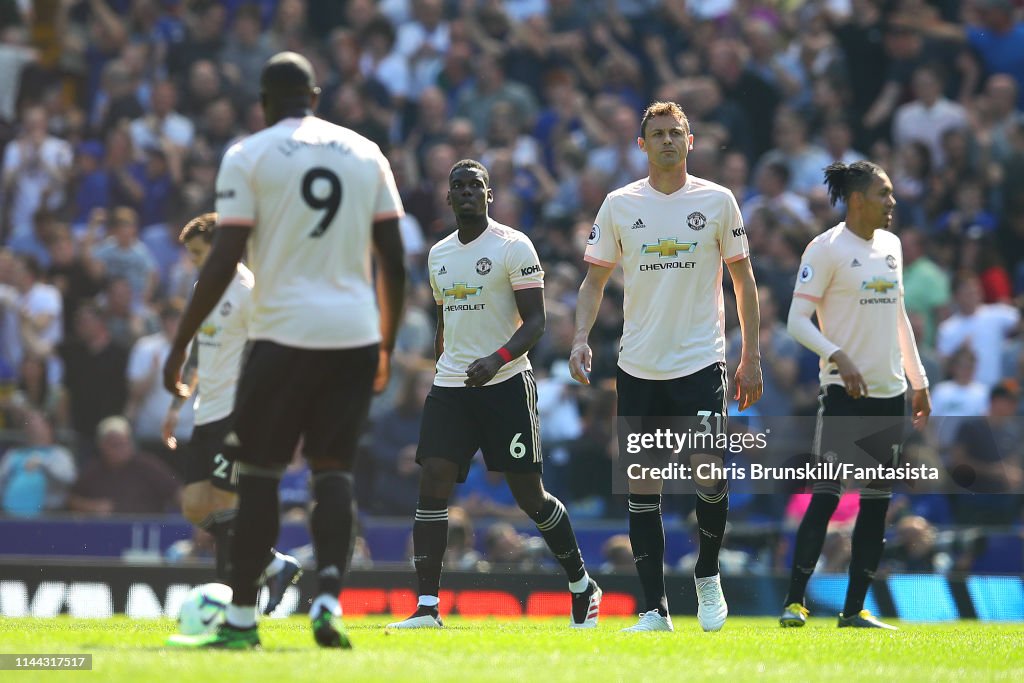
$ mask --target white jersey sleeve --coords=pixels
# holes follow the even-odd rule
[[[525,237],[512,242],[506,254],[506,266],[509,276],[509,280],[513,290],[518,290],[532,288],[542,288],[544,275],[537,253],[531,241]]]
[[[257,217],[256,202],[249,172],[250,164],[245,160],[243,151],[239,145],[235,145],[224,155],[216,180],[216,201],[215,205],[219,223],[227,225],[254,226]]]
[[[735,198],[731,192],[723,195],[726,199],[726,205],[723,209],[723,220],[719,223],[721,227],[721,232],[719,236],[719,241],[722,257],[725,262],[730,263],[750,257],[749,247],[745,230],[743,218]]]
[[[439,306],[443,305],[444,301],[444,297],[435,277],[433,263],[433,249],[428,255],[428,260],[427,265],[430,285],[435,302]]]
[[[794,296],[808,299],[816,303],[821,302],[832,279],[833,263],[829,251],[821,240],[816,239],[809,244],[802,257],[794,290]]]
[[[587,246],[584,257],[585,261],[604,267],[612,267],[621,260],[622,252],[617,226],[613,217],[610,197],[606,197],[600,209],[587,241]]]
[[[379,160],[381,180],[378,190],[374,213],[374,220],[378,221],[393,218],[401,218],[404,214],[404,210],[391,167],[385,157],[381,155]]]

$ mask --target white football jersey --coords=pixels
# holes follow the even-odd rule
[[[469,244],[461,244],[456,231],[433,246],[428,254],[428,270],[435,301],[442,309],[444,328],[444,351],[437,363],[435,385],[450,387],[465,386],[467,368],[474,360],[491,355],[506,344],[522,323],[515,299],[515,290],[543,287],[543,271],[533,244],[525,234],[507,226],[491,221],[483,233]],[[525,353],[503,366],[487,385],[497,384],[532,367]]]
[[[815,237],[805,249],[793,294],[816,303],[818,325],[823,335],[842,349],[855,364],[866,382],[869,396],[875,398],[890,398],[905,392],[907,387],[898,333],[901,312],[899,301],[903,294],[903,268],[901,243],[897,235],[881,229],[876,229],[871,240],[864,240],[850,231],[843,222]],[[835,364],[820,359],[820,381],[822,385],[844,385]]]
[[[292,347],[316,349],[356,348],[380,342],[379,316],[371,270],[372,225],[376,221],[405,214],[389,164],[376,144],[350,130],[311,116],[284,120],[235,144],[226,152],[218,174],[216,207],[221,225],[252,225],[248,262],[256,277],[249,337],[255,340],[268,340]]]
[[[626,373],[642,379],[665,380],[690,375],[714,363],[725,361],[724,300],[722,289],[723,261],[732,262],[749,257],[749,250],[740,210],[730,189],[690,175],[683,187],[668,196],[654,189],[645,178],[609,193],[600,209],[588,241],[584,260],[607,268],[621,262],[624,274],[624,322],[618,364]]]
[[[254,284],[253,274],[243,264],[238,264],[235,277],[216,306],[199,328],[195,341],[198,346],[198,393],[195,405],[195,425],[211,423],[229,416],[233,410],[236,388],[241,368],[242,358],[248,336],[249,319],[251,315],[251,297]]]

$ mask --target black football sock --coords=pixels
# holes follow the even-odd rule
[[[314,505],[310,520],[311,534],[316,555],[319,584],[318,593],[337,597],[340,593],[343,581],[351,556],[353,545],[355,514],[355,504],[352,473],[339,470],[329,470],[314,473],[313,480]]]
[[[695,510],[699,536],[699,552],[693,575],[698,578],[710,577],[719,573],[718,560],[726,528],[729,500],[727,482],[723,481],[718,485],[718,491],[713,493],[699,491]]]
[[[586,574],[584,563],[571,523],[568,513],[562,503],[549,493],[545,493],[545,500],[540,510],[535,513],[527,512],[536,525],[549,548],[565,572],[570,583],[578,583]]]
[[[665,537],[661,511],[661,494],[644,495],[630,493],[629,498],[629,535],[637,571],[642,587],[645,599],[644,612],[656,610],[663,616],[668,616],[668,608],[664,578]]]
[[[418,592],[420,600],[427,598],[432,605],[420,603],[420,608],[434,609],[433,616],[436,616],[437,604],[436,600],[438,596],[444,556],[447,548],[448,522],[447,499],[421,496],[418,501],[413,526],[414,562],[418,583]]]
[[[255,606],[262,575],[270,554],[270,550],[279,533],[279,514],[278,493],[279,477],[266,474],[248,474],[242,469],[238,482],[238,504],[233,537],[229,545],[231,561],[230,571],[234,605]]]
[[[215,575],[218,582],[227,584],[230,580],[230,546],[234,528],[234,524],[237,513],[235,507],[210,513],[198,526],[209,533],[214,538],[215,546]]]
[[[843,613],[847,617],[855,615],[863,609],[866,594],[874,577],[884,549],[885,520],[889,504],[889,497],[865,498],[862,491],[860,502],[860,507],[852,537],[851,560],[849,570],[849,581]]]
[[[814,493],[797,532],[788,593],[784,605],[795,603],[803,604],[807,584],[815,568],[823,547],[829,521],[839,503],[839,495],[830,493]]]

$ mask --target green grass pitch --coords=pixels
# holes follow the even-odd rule
[[[426,683],[449,681],[710,681],[736,683],[753,680],[806,681],[839,680],[850,682],[871,681],[1024,680],[1024,624],[993,625],[967,621],[940,625],[902,624],[899,632],[836,629],[832,618],[818,617],[803,629],[782,629],[770,618],[730,618],[722,633],[704,634],[693,617],[676,619],[676,633],[619,634],[616,630],[635,622],[627,619],[603,619],[595,631],[573,631],[560,619],[474,620],[451,618],[443,631],[385,632],[383,618],[354,618],[346,621],[355,649],[351,651],[323,651],[314,646],[307,619],[298,617],[261,623],[262,650],[253,652],[198,652],[167,649],[162,643],[176,628],[171,620],[132,620],[122,617],[94,621],[61,617],[52,619],[0,618],[0,653],[93,654],[92,672],[0,672],[0,680],[12,683],[35,681],[101,681],[108,683],[271,681],[416,681]]]

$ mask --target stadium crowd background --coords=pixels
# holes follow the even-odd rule
[[[413,463],[421,406],[432,381],[434,306],[423,263],[430,246],[454,227],[444,199],[449,168],[459,158],[476,157],[489,168],[495,193],[491,216],[530,235],[546,267],[547,332],[530,355],[538,378],[548,487],[570,505],[575,519],[623,517],[625,506],[608,492],[614,447],[614,369],[621,318],[621,273],[612,280],[592,340],[596,358],[591,389],[574,386],[567,371],[583,245],[606,192],[646,175],[646,156],[635,147],[640,113],[653,98],[681,102],[696,138],[688,170],[731,188],[742,206],[760,293],[765,391],[755,413],[766,416],[815,414],[818,360],[787,335],[784,321],[803,247],[842,213],[828,204],[820,170],[833,160],[871,159],[889,170],[899,203],[893,227],[904,244],[906,299],[931,382],[935,415],[989,415],[993,448],[980,445],[975,432],[951,425],[932,447],[943,462],[997,470],[1019,490],[1024,462],[1017,381],[1021,375],[1020,309],[1024,287],[1024,29],[1021,8],[1009,0],[664,1],[654,0],[273,0],[217,2],[170,0],[0,0],[0,142],[3,146],[0,272],[0,419],[7,448],[0,463],[0,507],[5,515],[32,516],[67,510],[97,516],[175,511],[180,457],[161,444],[160,430],[170,399],[160,384],[160,365],[196,275],[176,237],[191,216],[211,210],[219,157],[233,141],[262,127],[257,80],[262,63],[277,50],[293,49],[311,58],[323,89],[319,115],[377,141],[391,160],[408,214],[402,223],[412,288],[389,390],[375,400],[358,486],[363,512],[412,517],[420,469]],[[970,569],[970,543],[945,531],[977,525],[1021,526],[1021,495],[965,503],[938,495],[903,499],[893,507],[897,551],[888,555],[891,566],[923,570]],[[499,479],[476,466],[452,513],[454,566],[474,567],[473,519],[504,519],[486,531],[486,550],[498,561],[532,562],[531,542],[511,525],[525,520]],[[807,500],[735,496],[730,521],[796,524]],[[842,505],[824,559],[842,567],[856,495]],[[283,485],[288,514],[301,518],[308,495],[299,459]],[[607,567],[633,571],[627,536],[606,543]],[[779,566],[775,547],[755,557],[736,551],[736,566]],[[735,305],[727,284],[726,314],[736,343]],[[666,507],[684,519],[692,502],[666,499]],[[177,432],[183,443],[192,425],[186,409]]]

